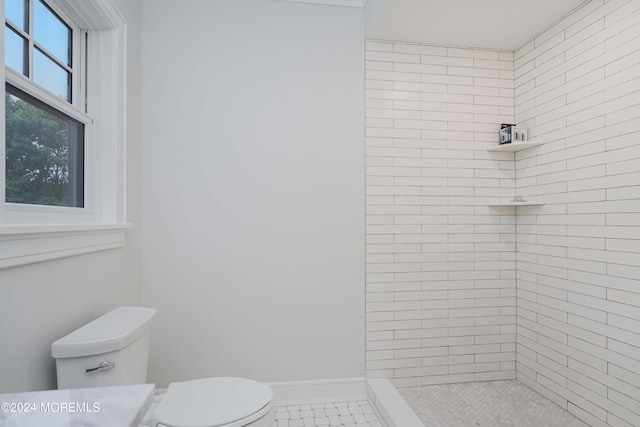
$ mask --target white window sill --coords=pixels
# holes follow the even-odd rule
[[[127,231],[131,228],[131,224],[127,223],[117,224],[91,224],[49,225],[0,225],[0,269],[51,260],[121,247],[125,244]]]

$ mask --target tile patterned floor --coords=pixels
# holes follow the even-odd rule
[[[547,399],[517,381],[494,381],[490,382],[465,383],[405,388],[399,388],[398,391],[411,407],[426,427],[588,427],[585,423]]]
[[[347,402],[304,404],[281,406],[275,406],[275,421],[272,427],[317,427],[332,426],[355,427],[384,427],[377,418],[375,413],[368,401],[349,401]]]

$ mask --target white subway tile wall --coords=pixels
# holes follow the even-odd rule
[[[377,41],[367,41],[367,375],[392,378],[397,386],[409,386],[513,378],[516,371],[518,379],[591,425],[640,426],[640,0],[592,0],[514,53]],[[515,123],[528,130],[529,138],[546,144],[513,154],[485,151],[496,145],[499,123]],[[517,195],[545,203],[544,207],[492,208],[485,206]]]
[[[514,98],[513,53],[378,41],[367,41],[366,53],[367,266],[367,376],[391,378],[397,387],[481,380],[511,379],[515,377],[516,309],[515,273],[516,263],[516,222],[514,208],[491,208],[486,205],[514,196],[515,189],[515,163],[513,153],[490,153],[486,150],[497,145],[500,123],[514,123]]]
[[[640,0],[593,0],[517,51],[514,56],[516,123],[528,129],[530,138],[541,139],[547,143],[534,149],[516,153],[516,185],[518,194],[545,202],[541,208],[521,208],[517,217],[517,377],[521,381],[593,426],[640,426]]]

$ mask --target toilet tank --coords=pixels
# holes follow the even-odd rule
[[[51,349],[52,355],[56,360],[57,379],[58,389],[82,388],[125,385],[147,383],[147,366],[151,321],[157,310],[151,308],[126,306],[120,307],[85,325],[53,343]]]

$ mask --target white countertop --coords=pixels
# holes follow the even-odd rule
[[[0,394],[0,427],[69,427],[73,426],[94,427],[138,427],[147,410],[152,402],[155,388],[153,384],[64,390],[54,390],[9,394]]]

